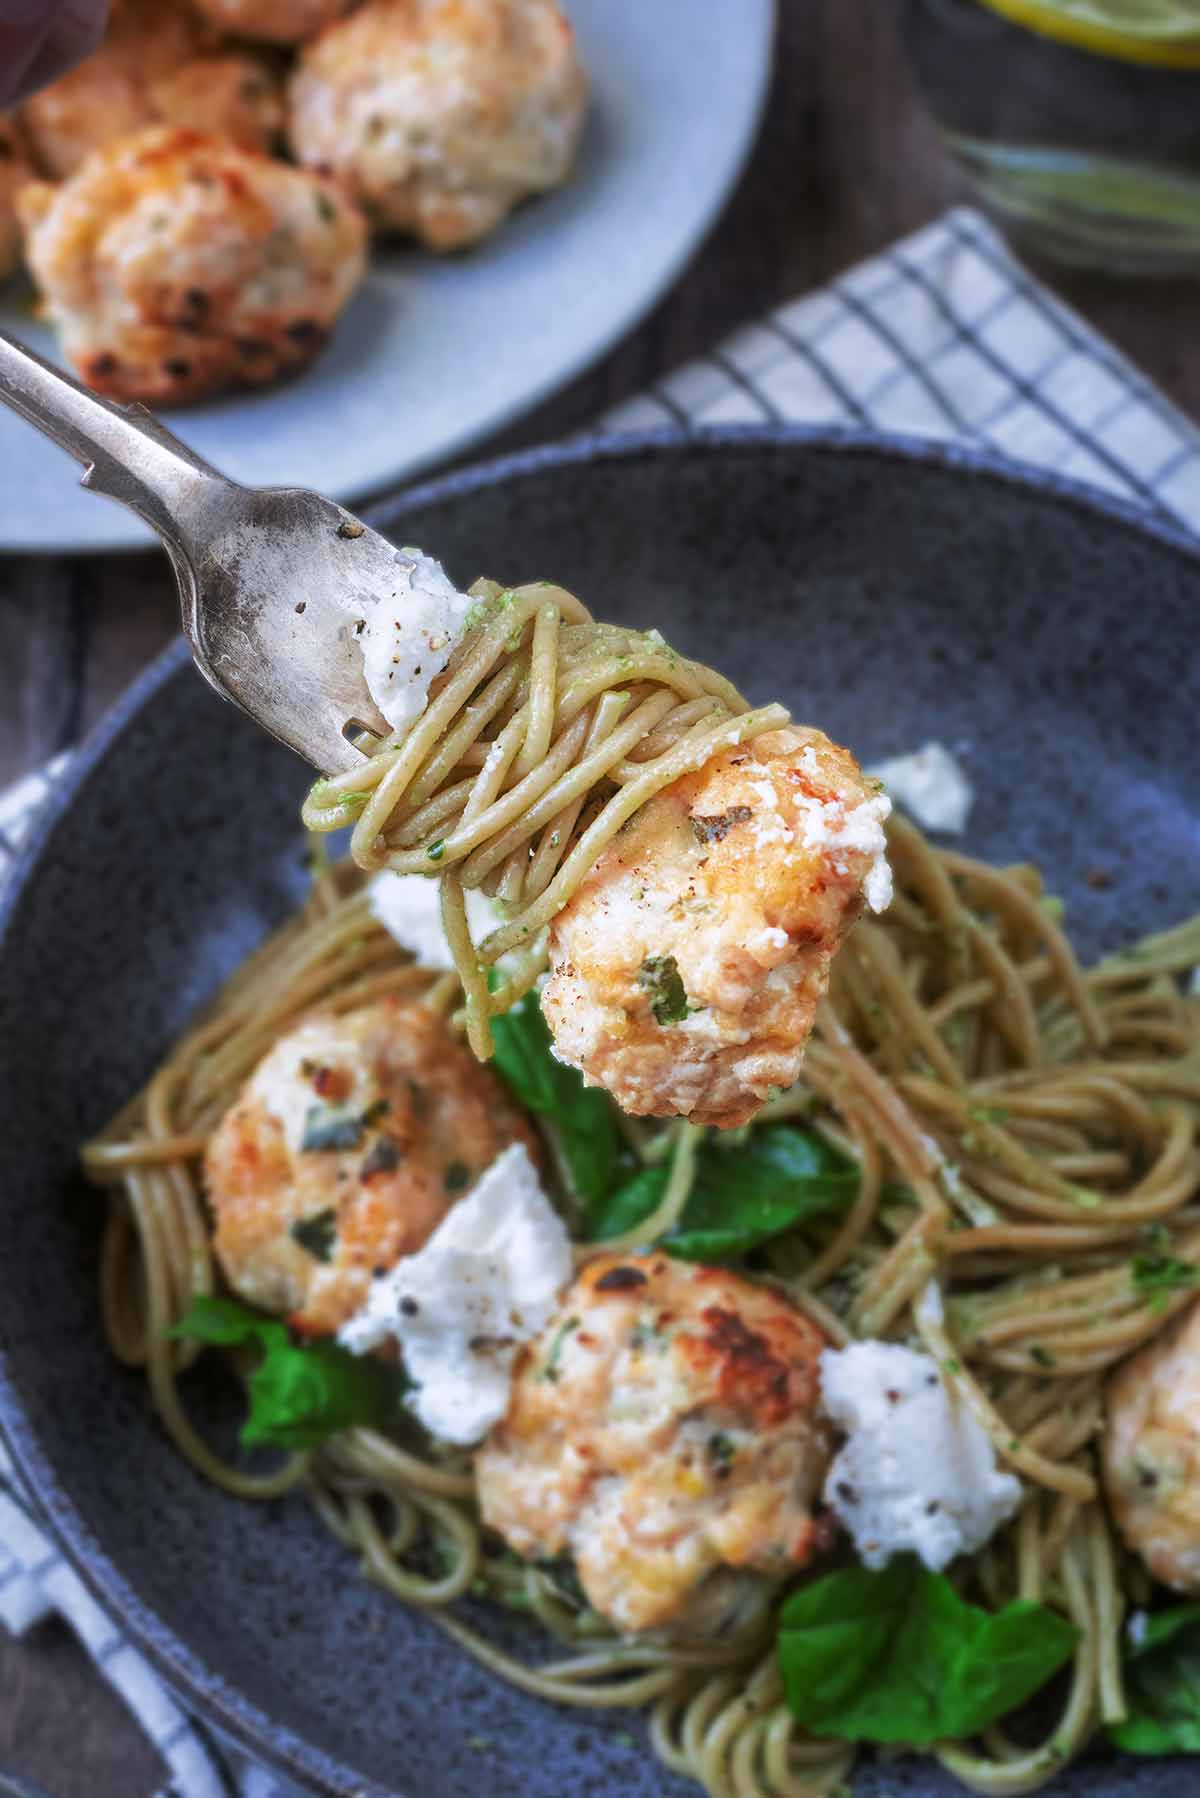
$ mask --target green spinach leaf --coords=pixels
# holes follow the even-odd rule
[[[556,1128],[571,1178],[583,1207],[585,1223],[591,1231],[597,1213],[625,1169],[625,1148],[612,1101],[602,1089],[585,1087],[581,1073],[552,1056],[550,1033],[534,992],[529,994],[508,1012],[492,1020],[496,1068],[517,1100],[526,1108],[547,1118]]]
[[[745,1140],[723,1144],[719,1137],[700,1145],[693,1189],[677,1226],[664,1240],[662,1247],[679,1258],[707,1263],[737,1260],[776,1235],[818,1216],[847,1209],[859,1193],[859,1169],[814,1131],[781,1124],[753,1130]],[[592,1234],[597,1241],[620,1236],[652,1214],[662,1199],[670,1168],[660,1165],[644,1169],[616,1190],[594,1217]]]
[[[1130,1277],[1136,1290],[1147,1301],[1151,1310],[1166,1310],[1168,1295],[1195,1285],[1200,1279],[1200,1267],[1168,1253],[1157,1252],[1134,1255]]]
[[[1128,1714],[1124,1722],[1109,1727],[1109,1739],[1123,1751],[1141,1755],[1200,1754],[1200,1603],[1187,1603],[1146,1615],[1144,1631],[1136,1641],[1127,1638],[1124,1672]]]
[[[401,1375],[372,1358],[355,1356],[330,1339],[300,1345],[293,1342],[283,1321],[256,1312],[235,1299],[195,1296],[187,1313],[169,1334],[214,1346],[256,1348],[262,1356],[247,1381],[251,1409],[240,1434],[244,1445],[265,1444],[292,1450],[311,1449],[336,1432],[354,1426],[384,1427],[395,1418],[403,1386]]]
[[[904,1555],[877,1572],[854,1568],[830,1574],[798,1590],[782,1607],[778,1651],[788,1705],[799,1722],[814,1733],[848,1740],[926,1746],[947,1738],[972,1735],[1021,1705],[1070,1658],[1080,1633],[1073,1624],[1045,1606],[1018,1599],[994,1613],[962,1600],[944,1576],[928,1572],[915,1557]]]

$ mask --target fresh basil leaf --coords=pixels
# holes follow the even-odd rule
[[[857,1196],[860,1179],[859,1168],[814,1132],[784,1124],[752,1130],[746,1139],[731,1144],[718,1137],[700,1145],[693,1186],[678,1226],[663,1239],[662,1248],[678,1258],[708,1263],[739,1259],[774,1236],[822,1214],[845,1210]],[[669,1166],[659,1165],[644,1169],[617,1189],[593,1214],[591,1238],[602,1242],[622,1235],[648,1218],[661,1201],[669,1176]]]
[[[742,1145],[726,1148],[718,1140],[705,1143],[698,1158],[696,1180],[681,1220],[662,1246],[675,1257],[708,1263],[740,1258],[773,1237],[821,1215],[847,1210],[859,1193],[860,1173],[857,1165],[839,1153],[816,1132],[781,1124],[753,1130]]]
[[[1131,1271],[1132,1282],[1137,1292],[1149,1301],[1151,1309],[1166,1309],[1168,1295],[1195,1285],[1200,1279],[1200,1267],[1168,1253],[1143,1253],[1134,1256]]]
[[[395,1418],[403,1384],[400,1374],[372,1358],[355,1356],[330,1339],[296,1345],[282,1321],[261,1315],[234,1299],[197,1296],[170,1335],[220,1347],[255,1346],[262,1356],[248,1379],[250,1409],[240,1435],[244,1445],[265,1444],[292,1450],[312,1449],[331,1435],[352,1426],[384,1427]]]
[[[167,1333],[172,1337],[192,1339],[207,1345],[229,1347],[257,1344],[267,1350],[276,1342],[287,1343],[290,1339],[285,1325],[279,1320],[254,1311],[237,1299],[195,1294],[183,1319]]]
[[[1124,1679],[1128,1713],[1124,1721],[1109,1727],[1108,1738],[1121,1750],[1137,1755],[1200,1754],[1200,1603],[1187,1603],[1146,1615],[1144,1632],[1136,1642],[1126,1636]]]
[[[396,1371],[369,1357],[353,1355],[333,1341],[322,1339],[301,1347],[289,1343],[286,1351],[269,1352],[249,1378],[250,1411],[241,1433],[245,1445],[266,1444],[293,1450],[309,1450],[339,1431],[358,1426],[382,1428],[395,1420],[403,1383]]]
[[[621,1236],[638,1225],[654,1212],[661,1201],[669,1176],[669,1164],[645,1167],[617,1189],[602,1206],[595,1208],[591,1234],[591,1240],[604,1241]]]
[[[684,984],[674,957],[654,955],[646,958],[641,965],[636,976],[638,985],[650,994],[652,1016],[660,1026],[681,1022],[688,1016],[690,1008]]]
[[[789,1709],[806,1730],[847,1740],[926,1747],[945,1738],[971,1736],[1020,1706],[1069,1660],[1079,1638],[1078,1628],[1046,1606],[1018,1599],[994,1613],[962,1600],[944,1576],[927,1571],[915,1557],[904,1555],[877,1573],[860,1567],[832,1573],[798,1590],[781,1609],[778,1653]]]
[[[508,1012],[492,1020],[495,1067],[515,1097],[524,1107],[547,1118],[556,1128],[571,1178],[590,1228],[595,1210],[608,1198],[625,1165],[624,1143],[610,1098],[601,1089],[585,1087],[581,1073],[552,1056],[550,1032],[534,993],[529,994]]]

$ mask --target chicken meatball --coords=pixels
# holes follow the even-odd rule
[[[351,0],[193,0],[196,10],[212,27],[235,36],[281,44],[298,44],[333,22],[346,10]]]
[[[1103,1474],[1111,1513],[1124,1538],[1158,1580],[1182,1592],[1200,1596],[1200,1304],[1196,1304],[1116,1371],[1108,1384],[1106,1429],[1102,1441]]]
[[[225,387],[263,384],[306,365],[326,341],[338,314],[360,281],[365,267],[366,233],[362,217],[330,181],[195,133],[156,127],[94,153],[60,188],[41,183],[26,187],[19,200],[28,260],[43,295],[42,313],[59,329],[66,356],[94,389],[118,398],[170,404],[197,399]]]
[[[520,198],[561,184],[572,164],[586,105],[586,84],[569,25],[554,0],[370,0],[304,49],[291,84],[290,140],[300,162],[332,169],[345,180],[378,227],[412,234],[437,251],[449,251],[477,241],[495,228]]]
[[[477,1487],[482,1517],[522,1557],[547,1559],[570,1553],[589,1603],[623,1632],[667,1628],[685,1634],[699,1616],[712,1628],[711,1580],[728,1581],[728,1569],[779,1579],[804,1564],[823,1540],[824,1527],[812,1514],[832,1452],[827,1426],[817,1414],[822,1333],[779,1294],[720,1269],[685,1263],[660,1254],[640,1258],[603,1254],[587,1263],[543,1332],[518,1361],[510,1409],[476,1456]]]
[[[310,1334],[332,1333],[364,1303],[372,1278],[421,1248],[444,1217],[506,1146],[519,1142],[534,1149],[532,1132],[492,1075],[477,1063],[441,1018],[419,1003],[386,999],[354,1013],[313,1015],[279,1041],[256,1069],[209,1142],[204,1178],[215,1221],[215,1250],[230,1285],[250,1302],[270,1312],[285,1313],[294,1326]]]
[[[731,1127],[750,1119],[771,1091],[794,1083],[833,957],[866,900],[877,910],[891,899],[882,823],[891,808],[847,752],[814,729],[788,727],[722,752],[648,801],[612,843],[550,928],[550,976],[541,1000],[560,1058],[582,1070],[589,1084],[606,1086],[627,1114],[686,1115],[699,1123]]]
[[[157,116],[151,99],[151,86],[197,54],[203,43],[201,31],[185,10],[161,0],[123,0],[113,8],[105,38],[97,51],[57,81],[31,96],[23,107],[23,119],[43,172],[61,178],[73,173],[93,149],[144,127]]]
[[[198,57],[187,62],[150,84],[149,97],[153,117],[163,123],[225,138],[247,150],[271,151],[281,137],[285,117],[281,86],[266,63],[253,55],[228,54]]]
[[[4,280],[18,267],[21,257],[21,235],[18,220],[16,200],[18,193],[34,178],[34,171],[27,157],[25,143],[17,122],[11,116],[0,114],[0,281]]]

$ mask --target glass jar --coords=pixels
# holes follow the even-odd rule
[[[1009,234],[1033,250],[1076,265],[1129,274],[1200,272],[1200,67],[1171,67],[1073,46],[1003,17],[983,0],[901,0],[906,43],[919,87],[954,157],[966,171],[983,204]]]

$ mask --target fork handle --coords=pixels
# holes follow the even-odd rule
[[[162,537],[173,556],[180,553],[190,562],[207,534],[206,516],[236,486],[193,452],[140,405],[121,406],[99,396],[19,342],[0,333],[0,399],[86,466],[81,485],[115,499],[137,513]]]

